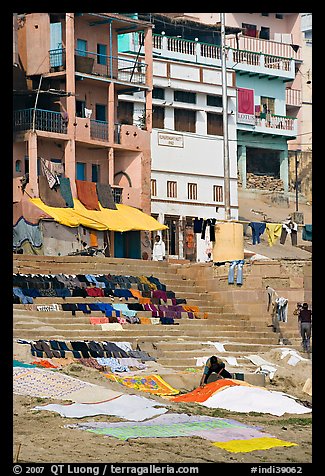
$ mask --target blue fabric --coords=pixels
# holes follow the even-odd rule
[[[38,225],[33,225],[29,223],[22,217],[21,217],[13,228],[13,246],[17,248],[21,246],[26,240],[34,247],[38,248],[42,246],[43,242],[43,237],[40,229]]]
[[[248,224],[252,229],[252,240],[253,244],[261,243],[260,242],[260,237],[264,232],[266,228],[266,223],[260,222],[252,222]]]
[[[60,176],[60,192],[66,203],[67,207],[72,208],[74,207],[74,204],[71,189],[70,180],[68,177],[64,177]]]
[[[13,293],[19,298],[21,303],[24,304],[32,304],[33,302],[33,301],[32,297],[26,296],[25,295],[22,291],[21,288],[17,287],[13,287]]]
[[[235,260],[230,263],[230,265],[228,275],[228,284],[234,284],[234,279],[235,269],[237,266],[237,273],[236,284],[238,285],[242,285],[243,283],[243,270],[244,260]]]
[[[303,226],[302,236],[302,240],[307,241],[312,241],[312,225],[310,224]]]

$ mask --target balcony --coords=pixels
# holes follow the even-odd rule
[[[90,119],[90,138],[95,140],[108,141],[108,122],[104,121],[94,120]]]
[[[290,44],[284,43],[252,37],[251,36],[239,35],[238,38],[238,45],[236,38],[230,36],[226,38],[226,43],[230,48],[235,49],[243,50],[280,57],[288,59],[293,59],[297,61],[302,61],[301,56],[301,48],[298,48],[296,52]]]
[[[255,116],[255,124],[253,124],[253,130],[254,132],[285,136],[288,137],[295,137],[297,134],[297,119],[293,117],[287,116],[277,115],[268,113],[266,114],[261,113],[260,116]],[[238,130],[248,130],[252,132],[252,126],[248,126],[243,124],[237,123]]]
[[[286,105],[288,106],[297,107],[301,107],[302,105],[302,101],[301,90],[291,89],[292,88],[287,88],[286,91]]]
[[[226,55],[228,68],[232,68],[238,71],[269,76],[280,76],[292,80],[295,76],[295,67],[292,55],[287,57],[265,52],[263,50],[245,49],[238,49],[228,45]],[[197,42],[174,37],[168,37],[164,35],[153,35],[153,54],[165,58],[187,61],[200,64],[205,64],[211,66],[221,67],[221,47],[217,45]],[[138,44],[135,44],[131,47],[134,52],[138,50]],[[279,45],[288,46],[293,51],[290,45],[283,45],[279,43]],[[267,40],[257,40],[261,42]],[[141,39],[141,33],[138,38]]]
[[[146,74],[147,66],[145,62],[138,60],[137,61],[119,56],[118,57],[98,54],[91,52],[75,49],[75,72],[87,74],[94,76],[99,76],[105,78],[112,79],[137,85],[146,85]],[[51,72],[61,71],[66,69],[65,50],[63,47],[62,49],[49,50]]]
[[[19,132],[26,131],[34,129],[40,131],[65,134],[67,133],[67,128],[66,124],[63,119],[61,113],[47,110],[30,108],[31,109],[26,109],[14,111],[13,116],[13,128],[14,132]]]

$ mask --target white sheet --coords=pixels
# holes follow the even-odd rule
[[[147,419],[167,412],[168,408],[162,406],[156,401],[141,396],[125,394],[112,400],[105,402],[91,404],[75,403],[69,405],[51,404],[43,406],[37,406],[33,408],[36,410],[44,410],[53,411],[59,413],[61,416],[69,418],[80,418],[98,415],[107,415],[116,416],[127,420],[136,421],[142,421]],[[160,408],[154,408],[155,404]]]
[[[210,408],[222,408],[230,411],[245,412],[254,412],[269,413],[280,417],[283,413],[298,414],[310,413],[312,410],[298,403],[292,398],[280,392],[272,391],[255,387],[237,386],[231,386],[209,397],[206,401],[201,403],[203,405]]]

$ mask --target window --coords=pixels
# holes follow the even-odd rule
[[[188,183],[188,199],[197,200],[197,184],[195,183]]]
[[[213,188],[213,201],[218,202],[223,202],[223,188],[222,186],[214,185]]]
[[[269,15],[269,13],[261,13],[262,16],[264,16],[268,17]]]
[[[261,97],[261,114],[263,114],[264,115],[260,117],[265,119],[264,114],[268,113],[273,114],[275,113],[275,98]]]
[[[172,198],[176,198],[177,196],[177,182],[173,181],[167,181],[167,197]]]
[[[82,39],[77,39],[77,52],[76,50],[77,55],[82,56],[87,56],[87,41]]]
[[[156,179],[151,179],[151,196],[157,196],[157,183]]]
[[[210,135],[223,135],[223,117],[221,114],[207,113],[207,134]]]
[[[118,123],[132,125],[133,123],[134,106],[132,102],[120,101],[118,102],[117,113]]]
[[[27,156],[24,157],[24,162],[25,174],[29,173],[29,157]]]
[[[80,117],[84,118],[85,116],[85,101],[76,100],[76,117]]]
[[[96,104],[95,107],[96,120],[101,121],[105,121],[107,120],[106,111],[106,105],[98,104]]]
[[[283,19],[283,14],[277,13],[275,15],[276,20],[277,19]]]
[[[79,180],[85,180],[85,173],[86,165],[85,163],[77,162],[76,165],[76,179]]]
[[[222,97],[220,96],[215,96],[207,95],[207,105],[210,106],[222,107]]]
[[[103,44],[97,44],[97,64],[106,65],[107,63],[107,45]]]
[[[189,103],[196,104],[196,93],[184,91],[174,91],[174,101],[179,102]]]
[[[96,164],[92,164],[92,182],[100,182],[100,165]]]
[[[155,88],[154,86],[152,93],[152,98],[155,99],[159,99],[164,100],[165,98],[165,90],[162,88]]]
[[[15,165],[15,171],[17,172],[21,172],[22,170],[22,161],[20,160],[16,160]]]
[[[185,132],[196,132],[196,111],[189,110],[185,109],[174,109],[174,127],[176,131]]]
[[[259,36],[260,39],[264,39],[269,40],[270,38],[270,28],[261,26],[261,28]]]
[[[163,129],[164,127],[164,121],[165,111],[164,107],[157,106],[153,106],[153,110],[152,125],[153,128],[159,128]]]
[[[245,36],[256,37],[257,31],[257,26],[255,25],[250,24],[242,23],[243,33]]]

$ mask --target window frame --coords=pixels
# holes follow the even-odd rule
[[[168,179],[167,184],[167,198],[177,198],[177,181],[169,181]]]

